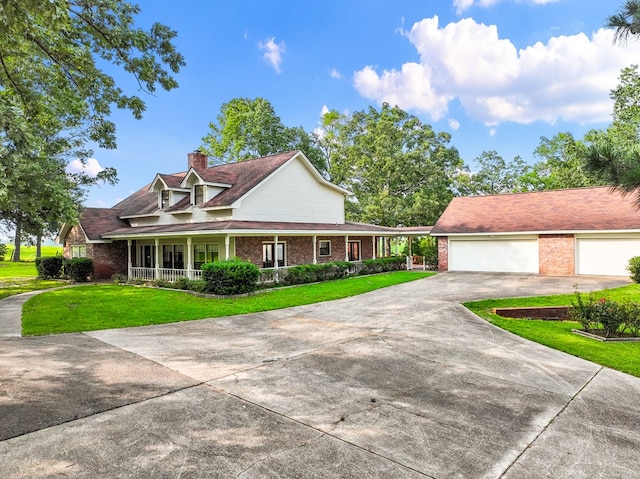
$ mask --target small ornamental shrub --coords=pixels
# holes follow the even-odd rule
[[[94,266],[92,258],[73,258],[65,261],[64,267],[66,275],[74,282],[87,282],[93,274]]]
[[[63,268],[64,258],[61,256],[54,256],[50,257],[46,257],[36,258],[35,264],[39,277],[43,279],[54,279],[61,278],[63,273]]]
[[[4,261],[6,255],[8,251],[8,248],[6,244],[0,244],[0,261]]]
[[[606,338],[613,337],[624,331],[625,326],[625,312],[623,307],[619,303],[602,298],[597,303],[597,315],[599,322],[602,326],[603,333]]]
[[[203,293],[206,291],[207,287],[207,283],[203,280],[189,280],[189,290],[192,291],[199,293]]]
[[[206,288],[204,292],[222,295],[233,295],[254,292],[257,288],[257,283],[259,276],[259,268],[254,264],[236,259],[229,260],[206,263],[201,266],[202,273],[202,277],[206,284]]]
[[[190,290],[190,286],[191,280],[185,277],[178,277],[173,284],[173,288],[183,290]]]
[[[621,336],[626,333],[637,337],[640,333],[640,303],[620,303],[603,298],[596,300],[593,294],[589,294],[588,299],[585,300],[579,292],[576,292],[576,298],[571,313],[572,318],[580,323],[584,331],[601,335],[607,338]]]
[[[406,269],[406,256],[395,256],[393,257],[387,257],[375,259],[365,260],[362,263],[362,268],[359,274],[363,275],[402,270]]]
[[[128,279],[127,275],[119,273],[116,273],[111,276],[112,281],[116,284],[120,284],[127,283]]]
[[[640,303],[633,302],[624,304],[625,312],[625,323],[626,329],[632,336],[636,337],[640,335]]]
[[[635,256],[630,259],[628,265],[626,269],[630,272],[630,277],[632,281],[636,283],[640,283],[640,256]]]

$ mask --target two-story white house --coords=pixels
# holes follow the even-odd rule
[[[110,278],[115,273],[127,274],[130,279],[158,279],[173,280],[179,277],[200,278],[200,265],[207,262],[237,257],[251,262],[262,268],[282,268],[295,265],[337,261],[354,261],[385,256],[387,239],[409,234],[427,235],[431,228],[391,228],[345,221],[344,201],[349,192],[324,179],[301,151],[295,151],[241,162],[208,167],[208,157],[197,151],[188,154],[188,168],[185,172],[170,174],[157,174],[150,183],[111,208],[84,208],[78,225],[64,225],[58,238],[64,245],[65,257],[91,257],[94,261],[94,278]]]

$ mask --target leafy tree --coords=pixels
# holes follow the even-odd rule
[[[570,132],[556,134],[552,139],[541,137],[540,143],[533,154],[541,160],[522,176],[521,180],[527,190],[549,190],[595,186],[605,184],[595,174],[586,168],[583,160],[587,147],[583,141],[575,140]]]
[[[489,195],[507,193],[524,190],[525,186],[521,178],[529,171],[530,167],[518,156],[508,163],[495,151],[485,151],[474,160],[480,165],[479,171],[471,175],[469,188],[472,194],[477,195]]]
[[[622,70],[619,78],[621,83],[612,91],[610,96],[614,100],[613,117],[613,123],[605,130],[594,130],[585,135],[585,140],[588,146],[583,155],[588,169],[596,174],[601,180],[625,193],[636,192],[636,200],[640,208],[640,76],[637,65],[633,65]]]
[[[640,34],[640,0],[627,0],[622,7],[619,12],[607,18],[607,27],[615,29],[615,34],[614,39],[618,42],[623,43],[627,41],[630,36]]]
[[[432,128],[396,106],[392,107],[385,103],[380,110],[370,107],[365,111],[356,112],[349,116],[330,111],[324,118],[324,133],[320,140],[320,148],[328,155],[329,175],[332,180],[353,192],[354,198],[346,202],[346,211],[348,219],[387,226],[431,224],[437,219],[452,197],[450,177],[463,164],[456,149],[448,145],[451,136],[446,133],[435,133]]]
[[[107,169],[95,180],[82,175],[68,176],[64,170],[70,158],[87,159],[91,153],[85,146],[91,140],[103,148],[116,147],[115,126],[109,119],[112,107],[130,110],[136,118],[140,118],[146,106],[140,97],[127,95],[101,67],[109,63],[120,67],[136,79],[140,90],[152,93],[159,86],[168,91],[178,86],[171,74],[178,72],[184,61],[171,42],[176,33],[157,22],[147,31],[134,27],[134,18],[140,11],[139,7],[120,0],[3,0],[0,4],[0,152],[0,218],[15,227],[17,245],[24,232],[38,236],[77,215],[82,186],[101,180],[115,181],[115,170]]]
[[[302,150],[309,159],[322,173],[325,169],[320,151],[316,147],[314,139],[301,127],[286,127],[276,113],[270,102],[262,98],[236,98],[222,105],[216,121],[209,124],[210,132],[203,139],[204,144],[200,149],[209,156],[215,164],[231,163],[257,157],[261,157],[293,150]]]
[[[107,148],[115,148],[115,126],[109,119],[112,105],[129,110],[139,119],[146,107],[141,97],[126,95],[113,78],[101,68],[102,64],[109,63],[121,67],[136,79],[141,90],[153,93],[158,85],[167,91],[177,87],[177,83],[165,66],[176,74],[185,61],[171,42],[176,33],[164,25],[155,22],[148,31],[134,27],[134,17],[141,11],[138,6],[119,0],[3,0],[0,5],[0,84],[2,91],[0,98],[0,117],[17,108],[21,109],[31,120],[45,114],[65,120],[67,124],[84,125],[90,139]],[[11,126],[15,130],[4,133],[26,138],[31,134],[29,122]]]

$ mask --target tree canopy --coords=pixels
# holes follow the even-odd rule
[[[151,93],[160,87],[168,91],[178,86],[173,76],[186,63],[172,43],[176,33],[162,24],[154,23],[148,31],[134,26],[135,17],[141,10],[128,2],[115,0],[3,0],[0,5],[0,208],[0,219],[14,224],[18,242],[21,230],[38,234],[55,229],[55,225],[76,219],[82,194],[82,187],[102,180],[115,181],[116,170],[107,167],[96,179],[80,174],[70,175],[65,171],[69,160],[77,158],[84,162],[92,153],[86,146],[92,141],[105,148],[114,148],[116,144],[116,127],[109,118],[113,107],[130,110],[135,118],[141,118],[146,103],[139,96],[127,94],[104,68],[108,63],[120,68],[135,78],[140,91]]]
[[[365,111],[358,111],[349,116],[333,111],[324,116],[324,134],[320,141],[321,148],[327,156],[328,173],[332,181],[352,191],[354,196],[347,203],[347,215],[349,219],[386,226],[433,224],[452,198],[451,179],[458,168],[462,167],[462,162],[456,149],[449,145],[450,135],[443,132],[437,133],[428,125],[423,124],[419,119],[397,107],[392,107],[386,103],[379,109],[371,107]]]
[[[209,156],[213,164],[220,164],[241,161],[253,158],[266,156],[292,150],[302,150],[309,159],[322,173],[326,170],[320,152],[315,145],[314,138],[301,127],[289,127],[285,126],[269,101],[259,97],[254,99],[246,98],[235,98],[222,105],[216,121],[209,124],[210,132],[202,139],[204,143],[200,149]]]
[[[630,36],[636,35],[640,33],[640,0],[627,0],[616,14],[609,16],[607,20],[607,27],[615,29],[615,35],[614,39],[619,42],[626,42]]]

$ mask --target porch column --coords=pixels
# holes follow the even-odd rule
[[[128,279],[131,279],[132,275],[132,253],[131,255],[132,242],[129,238],[127,241],[127,250],[128,254],[127,267],[128,265],[127,271],[128,269],[127,274]]]
[[[312,238],[313,244],[313,264],[317,264],[317,237],[315,234]]]
[[[274,252],[273,250],[274,258],[274,269],[278,269],[279,265],[278,264],[278,235],[274,236]]]
[[[187,253],[187,278],[192,279],[192,237],[187,237],[186,243]]]
[[[230,237],[227,233],[227,235],[225,235],[225,260],[227,260],[229,259],[230,251]]]
[[[372,259],[376,260],[376,236],[373,236],[372,239]]]
[[[160,242],[158,238],[154,239],[155,245],[155,279],[160,279],[160,251],[159,253],[160,247]]]
[[[345,235],[345,261],[349,261],[348,246],[349,240],[349,236],[347,235]]]

